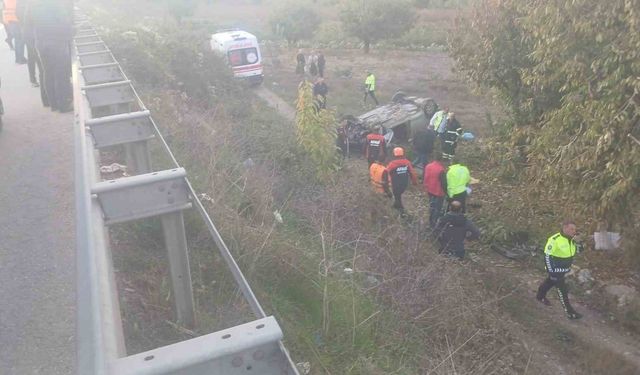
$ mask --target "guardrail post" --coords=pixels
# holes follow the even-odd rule
[[[182,211],[178,211],[162,215],[161,219],[170,266],[170,271],[174,296],[176,314],[178,323],[186,327],[191,328],[195,327],[195,306],[193,294],[185,230],[184,225],[184,220]]]
[[[75,137],[76,141],[76,185],[78,252],[78,373],[97,375],[167,375],[190,374],[240,375],[249,372],[266,375],[299,375],[298,371],[282,343],[283,333],[274,317],[267,317],[230,252],[173,154],[130,82],[109,50],[85,16],[78,16],[76,24],[74,76],[74,107],[76,111]],[[196,326],[195,306],[190,271],[183,212],[194,204],[206,224],[238,286],[253,312],[259,319],[219,331],[133,355],[127,355],[107,229],[109,225],[160,216],[169,261],[176,320],[180,325],[191,328]],[[125,145],[127,164],[134,175],[102,181],[97,170],[96,151]],[[152,171],[148,140],[158,140],[172,162],[173,169]]]
[[[195,318],[195,308],[190,271],[188,249],[182,211],[160,215],[170,267],[170,273],[172,284],[172,290],[174,295],[175,315],[178,323],[188,328],[194,328],[196,323]],[[129,143],[125,145],[127,162],[133,173],[139,174],[151,172],[151,163],[146,141]]]
[[[151,172],[152,170],[149,152],[146,141],[141,141],[130,143],[125,145],[126,157],[126,163],[129,168],[131,174],[142,174]]]

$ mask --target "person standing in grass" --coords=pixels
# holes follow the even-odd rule
[[[430,228],[434,229],[437,223],[437,221],[442,215],[444,199],[445,199],[447,190],[446,181],[446,167],[441,156],[437,156],[435,160],[425,166],[423,177],[423,186],[429,197],[429,220]]]
[[[323,78],[326,64],[326,62],[324,54],[320,51],[317,56],[317,64],[319,77]]]
[[[557,292],[566,315],[570,320],[579,319],[583,316],[576,311],[571,305],[569,301],[568,288],[565,282],[565,275],[570,271],[574,256],[581,250],[581,245],[575,240],[577,233],[577,225],[571,220],[565,220],[561,226],[561,231],[553,235],[547,240],[544,251],[545,267],[548,274],[546,279],[539,286],[536,298],[539,302],[547,306],[551,304],[546,295],[551,288],[556,287]]]
[[[401,199],[402,194],[406,191],[410,181],[415,185],[417,185],[417,179],[412,164],[405,156],[404,149],[401,147],[394,147],[393,152],[394,159],[389,163],[386,170],[388,174],[394,199],[393,207],[403,213],[404,213],[404,208]]]
[[[375,161],[384,162],[386,155],[386,142],[384,137],[381,133],[381,126],[375,126],[372,132],[366,136],[365,150],[364,150],[369,166]]]
[[[449,166],[446,173],[446,182],[449,205],[454,201],[458,201],[461,205],[461,211],[462,213],[466,212],[466,199],[470,190],[468,189],[471,179],[469,169],[465,166],[459,163],[454,164]]]
[[[327,96],[329,89],[323,77],[319,77],[314,84],[313,89],[314,105],[318,110],[322,109],[326,109]]]
[[[454,158],[458,140],[462,134],[463,130],[459,122],[456,118],[454,112],[450,112],[447,117],[446,126],[446,130],[443,134],[441,138],[442,151],[443,155],[446,159],[452,160]]]
[[[306,66],[305,56],[302,49],[299,49],[297,54],[296,57],[296,74],[303,76],[305,71],[305,64]]]
[[[365,80],[365,89],[363,103],[367,104],[366,103],[368,97],[370,96],[377,106],[379,105],[378,101],[375,95],[376,83],[376,78],[373,72],[369,70],[368,72],[367,70],[367,76]]]
[[[454,256],[461,260],[464,258],[465,253],[464,240],[477,240],[480,236],[480,232],[477,227],[473,224],[471,220],[466,217],[462,210],[462,204],[458,201],[453,201],[450,205],[450,211],[439,219],[436,228],[437,238],[440,246],[438,251],[441,253]]]

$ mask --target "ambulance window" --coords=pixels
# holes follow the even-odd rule
[[[244,49],[233,50],[228,52],[228,56],[229,62],[231,66],[238,66],[245,65],[254,64],[258,62],[258,53],[256,48],[248,48]]]
[[[233,50],[235,51],[230,51],[228,55],[229,57],[229,63],[233,66],[243,65],[242,64],[242,50]]]

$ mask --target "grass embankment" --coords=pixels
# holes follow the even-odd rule
[[[266,310],[275,315],[284,329],[286,344],[297,361],[310,361],[312,373],[360,374],[477,373],[550,373],[540,354],[510,321],[508,312],[495,303],[510,300],[513,292],[504,288],[504,283],[478,285],[483,276],[476,267],[452,264],[436,255],[427,242],[421,240],[419,225],[397,220],[385,202],[380,209],[378,199],[362,192],[368,188],[364,165],[348,166],[334,181],[321,184],[313,178],[306,157],[297,149],[292,128],[269,109],[254,100],[249,91],[229,87],[229,77],[194,58],[184,39],[163,41],[181,33],[148,35],[139,29],[136,39],[123,40],[119,31],[111,36],[110,44],[145,96],[145,100],[198,191],[208,195],[207,207]],[[152,223],[140,224],[141,234],[133,238],[129,227],[114,232],[115,257],[130,352],[139,351],[188,337],[192,334],[172,325],[170,286],[159,225]],[[200,324],[195,334],[207,333],[251,318],[203,226],[189,215],[187,221],[193,279]],[[284,221],[280,224],[272,214],[277,208]],[[425,217],[425,208],[418,206],[416,217]],[[204,68],[205,77],[196,73]]]
[[[377,198],[362,196],[366,180],[352,180],[355,174],[340,176],[332,183],[319,184],[312,176],[305,156],[297,149],[292,128],[269,109],[254,101],[248,91],[227,87],[226,69],[214,72],[191,54],[181,41],[165,40],[169,36],[139,30],[123,35],[122,30],[114,30],[106,39],[144,96],[179,160],[186,167],[197,190],[212,198],[205,203],[266,309],[277,317],[284,328],[287,345],[297,360],[312,362],[312,373],[386,374],[391,372],[413,374],[430,370],[444,374],[454,367],[461,371],[509,372],[523,370],[527,356],[523,351],[504,350],[499,361],[485,361],[492,352],[520,341],[501,326],[501,316],[469,285],[476,281],[463,276],[464,270],[440,258],[421,241],[417,227],[397,221],[385,203],[379,212]],[[200,324],[196,332],[188,332],[172,324],[170,287],[159,225],[153,222],[138,224],[139,234],[127,227],[113,230],[114,255],[130,352],[139,351],[238,323],[249,314],[236,290],[201,224],[187,216],[192,271]],[[199,81],[216,86],[211,98],[194,103],[188,96],[203,92]],[[176,53],[183,62],[198,62],[188,67],[174,64]],[[282,225],[272,215],[277,208],[284,218]]]

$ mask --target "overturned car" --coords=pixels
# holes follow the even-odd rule
[[[380,126],[388,147],[406,144],[418,128],[426,128],[431,118],[438,110],[438,105],[433,99],[408,96],[400,91],[393,95],[391,103],[376,108],[357,117],[347,115],[343,118],[340,131],[347,147],[362,148],[366,141],[366,135],[372,132],[376,126]]]

